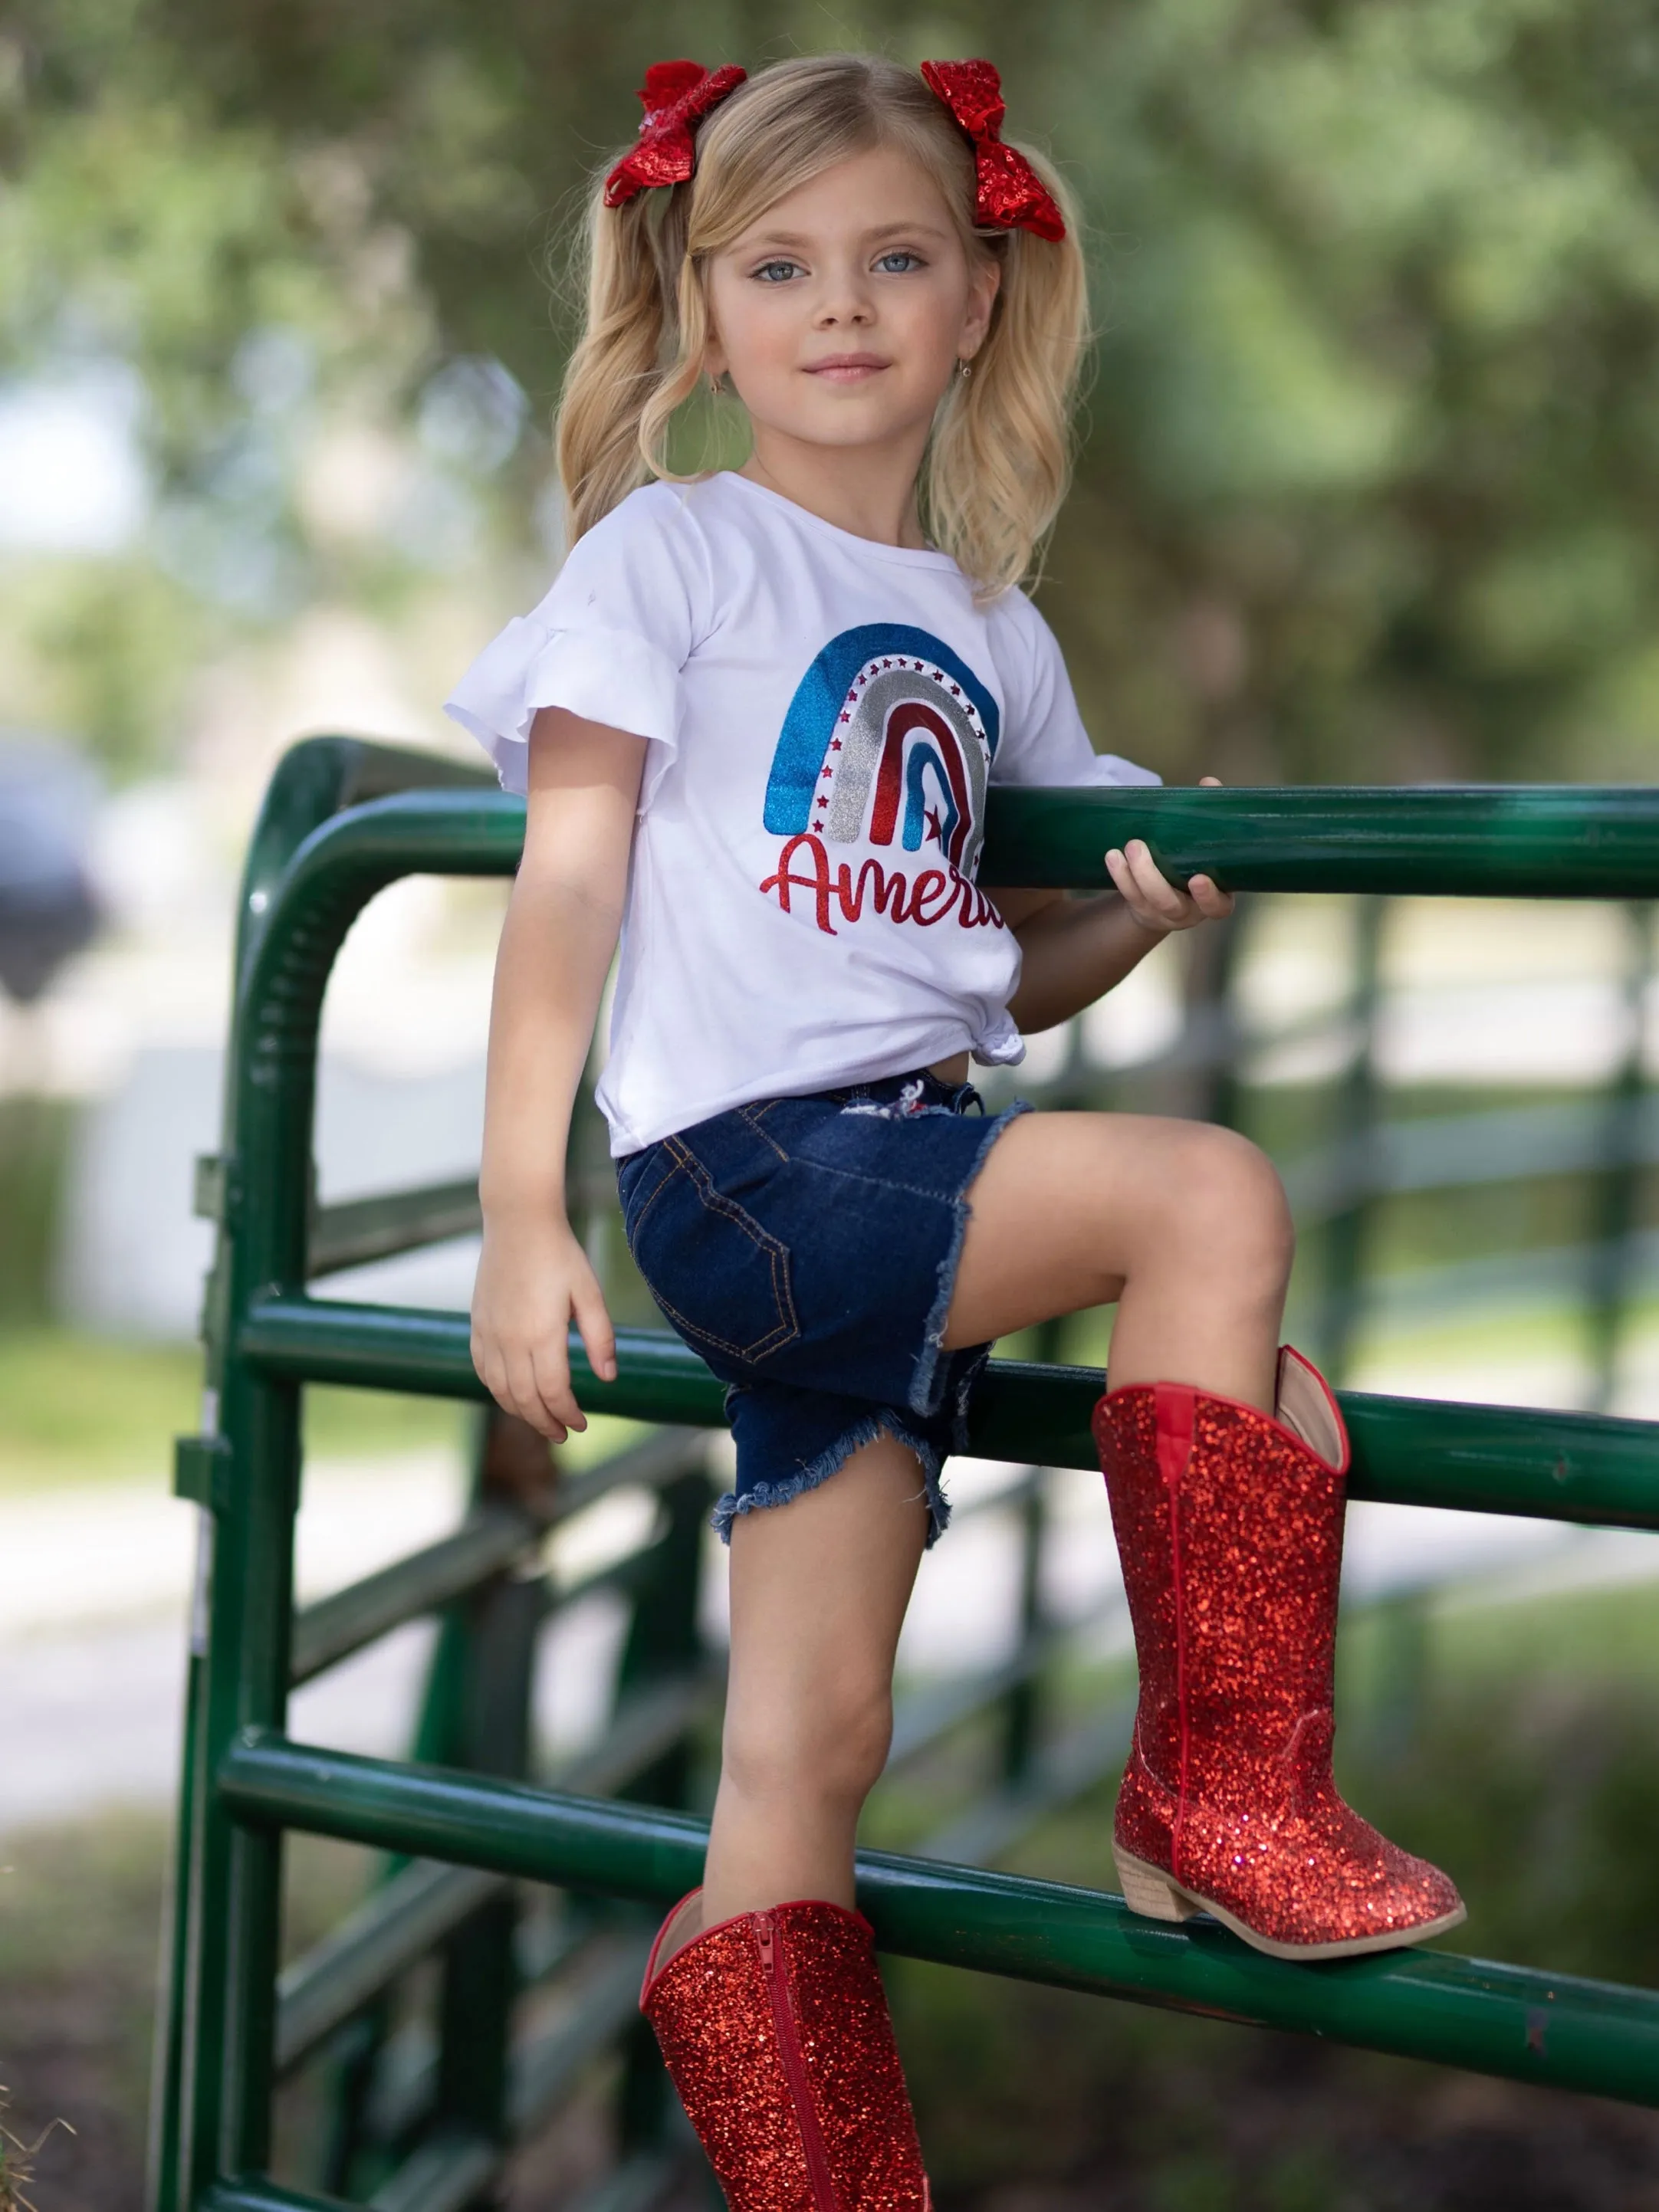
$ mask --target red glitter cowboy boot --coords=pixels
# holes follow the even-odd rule
[[[1349,1442],[1336,1401],[1316,1368],[1288,1347],[1279,1356],[1277,1417],[1182,1383],[1127,1385],[1100,1399],[1093,1415],[1133,1625],[1141,1679],[1133,1744],[1116,1808],[1113,1851],[1130,1909],[1150,1917],[1178,1921],[1204,1909],[1260,1951],[1294,1960],[1323,1960],[1413,1943],[1458,1924],[1466,1911],[1447,1876],[1389,1842],[1346,1806],[1331,1779],[1333,1673]]]
[[[660,1930],[647,1966],[641,2008],[655,2032],[670,2075],[733,2212],[928,2212],[931,2198],[868,1924],[860,1915],[825,1901],[794,1901],[728,1919],[673,1948],[679,1932],[700,1911],[700,1891],[678,1905]]]

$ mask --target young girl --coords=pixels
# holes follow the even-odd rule
[[[1140,1712],[1115,1823],[1115,1862],[1130,1906],[1165,1922],[1206,1910],[1260,1949],[1300,1960],[1413,1942],[1462,1917],[1452,1884],[1352,1814],[1330,1782],[1332,1651],[1347,1447],[1336,1404],[1311,1367],[1276,1346],[1292,1236],[1274,1170],[1237,1134],[1167,1118],[978,1110],[969,1061],[1001,1065],[1119,981],[1162,938],[1231,909],[1207,877],[1171,886],[1139,842],[1105,856],[1115,890],[1086,901],[975,881],[988,785],[1100,786],[1157,780],[1090,746],[1053,635],[1021,589],[1064,492],[1071,400],[1086,331],[1084,267],[1060,179],[1006,142],[994,69],[836,56],[744,72],[665,63],[648,73],[639,143],[611,168],[592,208],[588,322],[564,387],[558,450],[574,544],[552,591],[480,656],[450,704],[528,802],[526,846],[501,939],[491,1034],[473,1357],[496,1401],[556,1440],[580,1425],[565,1351],[573,1317],[597,1373],[616,1373],[611,1322],[562,1201],[568,1118],[620,931],[610,1054],[601,1086],[632,1253],[668,1320],[727,1384],[738,1475],[716,1517],[731,1547],[731,1678],[705,1883],[665,1923],[642,1997],[690,2116],[738,2212],[901,2212],[928,2197],[866,1924],[853,1911],[854,1828],[888,1749],[894,1650],[921,1553],[947,1522],[940,1476],[990,1340],[1048,1318],[1113,1302],[1112,1385],[1095,1417],[1141,1663]],[[670,421],[704,379],[742,403],[753,447],[741,470],[680,480],[664,458]]]

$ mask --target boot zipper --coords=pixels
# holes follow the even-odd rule
[[[807,2079],[786,1971],[775,1942],[774,1918],[769,1912],[758,1915],[758,1935],[763,1966],[768,1984],[782,2060],[794,2104],[815,2205],[819,2212],[839,2212],[839,2203]]]

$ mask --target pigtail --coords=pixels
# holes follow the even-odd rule
[[[605,206],[602,186],[594,191],[585,234],[586,307],[584,331],[568,363],[557,416],[555,444],[572,541],[580,537],[654,472],[641,447],[641,427],[663,385],[665,356],[678,350],[678,293],[684,259],[687,185],[641,192],[613,208]]]
[[[1062,182],[1049,163],[1022,149],[1066,216],[1066,236],[1058,243],[1016,229],[989,243],[1002,262],[1002,280],[990,330],[968,377],[957,380],[942,404],[919,486],[925,521],[933,542],[955,557],[981,596],[992,597],[1033,573],[1070,483],[1072,411],[1088,339],[1086,270],[1078,238],[1078,214]]]

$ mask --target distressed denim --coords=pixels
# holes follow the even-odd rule
[[[717,1505],[714,1524],[726,1539],[737,1514],[785,1503],[824,1481],[862,1444],[887,1433],[913,1449],[922,1467],[934,1540],[949,1520],[940,1471],[945,1455],[963,1447],[968,1401],[989,1346],[945,1350],[942,1341],[969,1208],[968,1191],[997,1135],[1025,1106],[988,1118],[972,1085],[950,1085],[923,1072],[805,1097],[763,1099],[724,1112],[624,1158],[617,1165],[626,1232],[638,1268],[669,1322],[727,1386],[726,1407],[737,1448],[737,1485]]]

